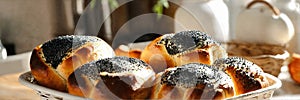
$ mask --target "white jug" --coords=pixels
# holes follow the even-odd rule
[[[280,11],[269,3],[265,1],[261,0],[255,0],[251,2],[250,2],[246,9],[239,14],[236,20],[235,36],[234,40],[252,43],[262,43],[266,44],[283,45],[287,44],[291,39],[294,35],[294,28],[292,23],[288,16],[287,17],[284,13],[280,13]],[[268,7],[251,8],[252,4],[253,5],[258,3],[264,4]]]
[[[245,10],[247,5],[254,0],[225,0],[223,1],[227,4],[229,11],[229,39],[231,40],[233,39],[235,34],[234,31],[235,33],[236,19],[240,12]],[[266,5],[260,4],[256,4],[258,5],[253,5],[253,7],[259,7],[264,6]],[[271,0],[270,0],[264,0],[270,3],[274,2]]]

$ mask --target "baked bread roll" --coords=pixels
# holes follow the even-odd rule
[[[242,94],[245,93],[256,90],[267,87],[269,84],[269,83],[263,71],[260,67],[253,63],[249,61],[242,58],[236,57],[232,57],[230,58],[223,58],[219,59],[214,62],[214,66],[224,71],[230,76],[233,81],[235,87],[235,91],[236,95]]]
[[[208,65],[207,65],[196,63],[192,63],[173,68],[169,68],[164,71],[166,72],[162,72],[158,74],[157,82],[154,87],[152,93],[151,99],[164,99],[171,100],[176,99],[180,100],[201,99],[221,99],[228,98],[234,96],[234,89],[233,84],[230,78],[225,72],[214,69],[215,68]]]
[[[140,60],[135,58],[121,57],[115,57],[103,59],[85,64],[81,67],[76,70],[72,73],[68,79],[68,85],[67,83],[69,93],[74,95],[81,96],[94,99],[107,99],[111,100],[120,99],[143,99],[148,98],[151,92],[152,84],[155,79],[155,73],[149,65]]]
[[[197,31],[183,31],[178,33],[172,34],[166,34],[153,40],[142,52],[141,57],[140,59],[151,65],[155,71],[156,72],[160,72],[167,68],[178,66],[190,63],[194,63],[194,62],[206,64],[212,64],[216,59],[220,58],[227,57],[227,54],[224,48],[222,48],[218,42],[213,40],[209,35],[203,32]]]
[[[40,45],[34,48],[30,60],[30,64],[31,72],[33,76],[38,82],[38,84],[42,85],[49,88],[55,89],[61,91],[66,91],[66,80],[71,73],[78,67],[88,62],[93,61],[97,59],[100,59],[114,56],[113,49],[104,41],[97,37],[91,36],[82,36],[72,35],[70,36],[62,36],[55,38]]]

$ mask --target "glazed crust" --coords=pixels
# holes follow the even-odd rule
[[[232,58],[228,58],[218,59],[214,64],[215,66],[224,71],[230,76],[233,81],[235,88],[236,95],[237,95],[260,89],[264,88],[270,85],[263,71],[260,67],[253,63],[242,58],[236,57],[230,57]]]
[[[213,63],[213,61],[219,58],[227,57],[227,54],[225,50],[220,46],[218,42],[215,41],[209,36],[205,33],[198,31],[184,31],[179,33],[171,34],[166,34],[153,40],[150,44],[148,44],[142,52],[140,59],[151,65],[156,73],[158,73],[164,71],[164,69],[178,66],[190,63],[198,63],[209,64],[209,65]]]
[[[140,59],[144,61],[150,65],[151,65],[153,69],[156,73],[164,71],[165,69],[169,67],[173,67],[176,66],[175,60],[168,54],[166,48],[165,49],[164,45],[157,45],[157,42],[161,40],[162,36],[161,36],[152,41],[148,46],[146,46],[142,52]]]
[[[75,73],[74,73],[70,74],[70,75],[67,82],[67,88],[69,93],[75,95],[84,97],[88,97],[89,93],[90,95],[93,88],[93,84],[89,83],[91,81],[88,78],[82,75],[76,75],[75,77]],[[80,83],[80,87],[79,85]]]
[[[151,99],[182,99],[186,100],[201,99],[222,99],[234,96],[234,93],[233,84],[229,76],[223,72],[216,69],[213,69],[213,67],[206,65],[202,64],[190,63],[192,64],[188,64],[174,68],[169,68],[164,72],[158,73],[156,83],[152,91],[152,94]]]
[[[75,95],[82,96],[95,99],[135,99],[144,99],[149,97],[152,88],[152,84],[155,78],[154,76],[155,74],[151,67],[145,63],[140,60],[134,58],[122,57],[114,57],[112,58],[108,58],[99,60],[85,64],[69,76],[67,85],[69,93]]]
[[[37,48],[33,50],[30,62],[31,66],[31,71],[33,74],[33,75],[35,78],[39,83],[40,84],[50,88],[56,89],[61,91],[65,91],[66,89],[66,80],[67,78],[74,70],[75,69],[83,64],[88,63],[86,62],[92,61],[96,59],[93,54],[91,50],[86,48],[91,48],[87,46],[80,49],[73,54],[73,56],[67,57],[62,61],[60,65],[58,65],[57,69],[55,69],[45,62],[45,61],[39,53],[41,53],[39,50],[42,48]]]
[[[35,48],[32,52],[31,59],[35,59],[34,60],[30,60],[31,72],[35,79],[38,80],[38,83],[44,86],[61,91],[65,91],[66,90],[65,83],[65,79],[58,74],[53,68],[48,66],[41,57],[40,55],[39,57],[38,50],[41,48]],[[53,84],[48,84],[51,83]]]
[[[61,91],[67,91],[66,82],[69,75],[76,69],[80,66],[88,62],[96,60],[101,58],[112,57],[114,53],[111,47],[102,40],[96,37],[86,36],[62,36],[46,42],[36,47],[33,51],[30,59],[30,63],[31,71],[34,77],[38,82],[39,84],[49,88],[55,89]],[[105,51],[102,49],[106,49]]]

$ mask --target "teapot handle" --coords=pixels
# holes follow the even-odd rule
[[[269,7],[277,17],[280,13],[279,9],[276,7],[271,5],[271,4],[264,0],[255,0],[251,2],[247,5],[246,9],[250,9],[251,6],[257,3],[262,3]]]

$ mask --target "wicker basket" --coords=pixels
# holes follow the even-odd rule
[[[25,86],[31,88],[36,91],[39,96],[40,94],[41,99],[44,100],[88,100],[88,98],[79,97],[77,96],[71,95],[67,93],[58,91],[41,86],[37,84],[32,75],[31,72],[28,72],[21,74],[19,78],[19,82]],[[262,100],[266,99],[267,100],[271,98],[275,90],[281,87],[282,84],[280,80],[272,75],[266,73],[267,79],[269,80],[270,84],[271,85],[265,88],[239,95],[229,98],[227,99],[230,100],[240,100],[249,99],[258,100]]]
[[[285,65],[286,65],[287,62],[290,56],[284,46],[271,45],[263,44],[257,44],[243,43],[229,42],[231,43],[226,43],[224,46],[227,50],[229,56],[239,56],[244,58],[248,60],[253,62],[259,66],[264,70],[264,72],[271,74],[275,76],[278,76],[281,71],[281,67]]]

